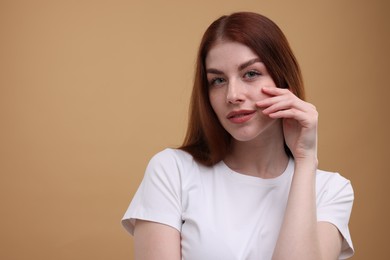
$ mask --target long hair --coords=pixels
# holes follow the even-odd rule
[[[222,40],[236,42],[243,44],[250,48],[259,57],[266,67],[266,68],[278,88],[287,88],[301,99],[304,99],[304,92],[302,76],[299,66],[286,38],[281,30],[273,21],[262,15],[249,12],[239,12],[227,16],[223,16],[213,22],[207,29],[202,38],[198,53],[193,87],[189,112],[189,119],[187,131],[184,141],[180,149],[188,152],[199,162],[207,166],[211,166],[223,159],[229,151],[231,140],[230,134],[223,128],[210,104],[209,95],[209,88],[207,79],[205,61],[208,53],[218,40]],[[285,146],[286,152],[291,154],[286,145]]]

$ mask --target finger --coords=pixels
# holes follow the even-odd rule
[[[264,110],[266,113],[271,112],[273,112],[277,110],[282,110],[294,107],[300,109],[306,112],[309,108],[304,101],[301,100],[294,95],[290,94],[292,95],[286,94],[288,95],[276,96],[269,98],[255,103],[259,107],[265,108]]]
[[[316,110],[315,106],[310,103],[304,101],[300,99],[294,95],[285,95],[281,96],[278,96],[266,99],[267,100],[257,102],[256,104],[260,107],[266,108],[262,111],[267,114],[274,112],[278,110],[284,110],[292,108],[298,109],[302,111],[310,113],[315,112],[316,112]]]
[[[261,89],[263,93],[273,96],[286,94],[287,93],[291,93],[292,95],[292,92],[288,89],[281,88],[275,87],[264,87]]]
[[[269,106],[262,111],[265,114],[269,114],[277,112],[277,111],[291,109],[292,107],[291,100],[285,100],[278,102],[270,106]]]
[[[286,110],[281,110],[268,114],[269,117],[276,119],[278,118],[293,119],[297,120],[302,125],[306,127],[310,127],[316,125],[318,120],[318,114],[316,113],[309,113],[296,109],[288,109]]]
[[[266,107],[270,106],[279,102],[281,102],[287,98],[283,96],[274,96],[272,97],[266,98],[260,101],[256,102],[256,105],[259,107]]]
[[[294,94],[287,89],[282,89],[274,87],[263,87],[262,90],[263,93],[268,95],[271,96],[255,103],[257,104],[257,105],[262,107],[272,105],[272,104],[282,100],[285,98],[297,98]]]
[[[286,98],[288,99],[283,99],[278,102],[271,104],[263,110],[263,113],[268,114],[275,112],[279,110],[296,109],[301,111],[304,112],[310,113],[315,110],[310,104],[298,99],[294,99]]]

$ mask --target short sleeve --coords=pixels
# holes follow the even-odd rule
[[[181,183],[178,165],[174,153],[167,149],[155,155],[150,161],[146,169],[144,177],[126,212],[122,220],[122,224],[129,233],[133,235],[135,222],[136,219],[146,220],[168,225],[180,231],[181,227]]]
[[[346,259],[350,257],[354,254],[354,251],[348,225],[354,200],[354,192],[350,181],[344,178],[340,175],[336,173],[331,173],[332,177],[328,179],[318,202],[317,211],[317,217],[318,221],[329,222],[336,226],[343,237],[342,251],[338,259]]]

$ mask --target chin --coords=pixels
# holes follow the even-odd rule
[[[240,129],[230,129],[230,131],[228,131],[234,140],[241,142],[248,142],[257,139],[260,135],[270,136],[270,133],[275,133],[280,131],[277,130],[282,128],[282,126],[277,123],[281,121],[277,120],[273,120],[259,125],[254,125],[246,127],[244,127]]]
[[[247,142],[253,140],[257,137],[258,137],[260,133],[231,133],[232,138],[236,141],[243,142]]]

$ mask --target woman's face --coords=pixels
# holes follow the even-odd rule
[[[262,87],[276,87],[265,66],[257,55],[247,46],[240,43],[228,41],[220,41],[211,48],[206,58],[206,65],[207,77],[209,85],[209,96],[212,107],[225,130],[231,134],[233,138],[239,141],[249,141],[265,133],[272,134],[272,127],[280,127],[280,124],[275,124],[276,120],[264,115],[256,105],[256,102],[268,97],[261,91]]]

